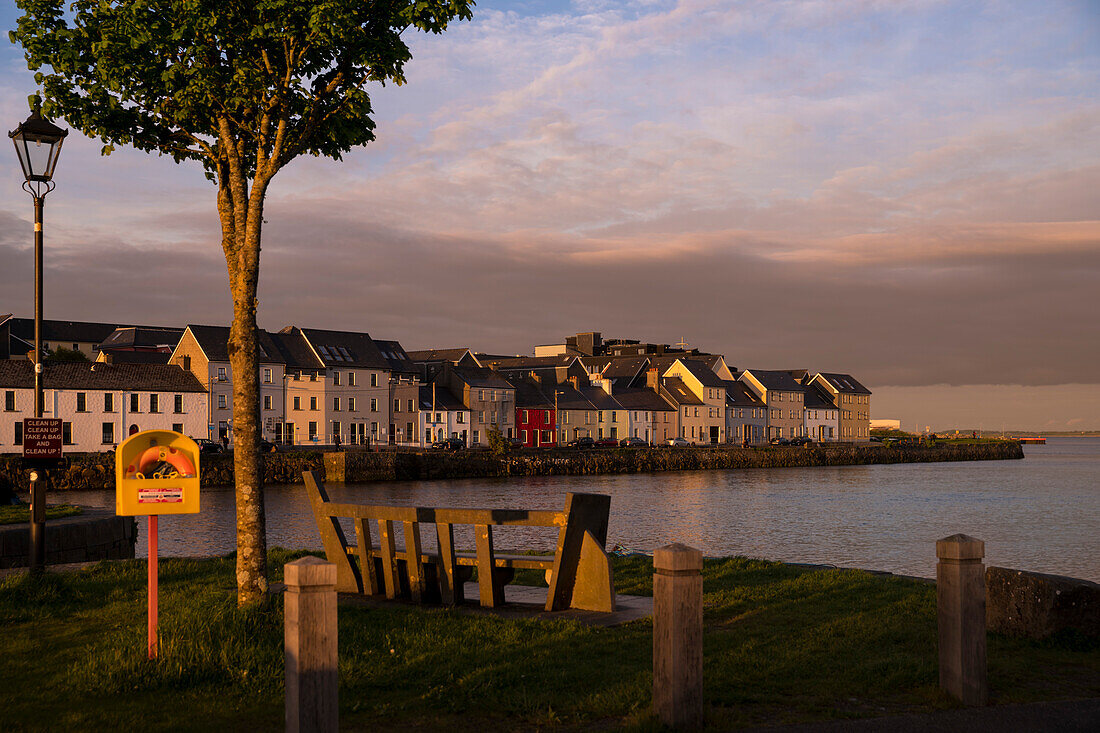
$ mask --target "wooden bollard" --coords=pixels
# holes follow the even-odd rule
[[[286,730],[291,733],[322,732],[336,732],[338,727],[337,620],[336,566],[314,556],[307,556],[285,565],[285,658]]]
[[[663,724],[678,729],[700,728],[703,723],[702,690],[703,655],[702,650],[702,552],[678,543],[657,549],[654,553],[653,604],[653,711]]]
[[[936,541],[937,558],[938,646],[940,688],[966,705],[973,706],[985,705],[988,697],[986,647],[986,592],[984,566],[984,542],[961,533]]]

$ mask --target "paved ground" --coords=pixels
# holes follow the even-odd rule
[[[972,708],[942,711],[932,713],[858,720],[750,729],[750,733],[903,733],[1095,733],[1100,732],[1100,698],[1092,699]]]

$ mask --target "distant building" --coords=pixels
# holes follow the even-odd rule
[[[43,376],[45,409],[43,416],[62,418],[64,450],[68,452],[90,452],[110,449],[135,432],[152,429],[172,430],[194,437],[205,437],[207,425],[206,389],[193,374],[173,365],[112,364],[93,363],[46,363]],[[34,366],[28,360],[0,360],[0,453],[22,452],[22,419],[34,416]]]

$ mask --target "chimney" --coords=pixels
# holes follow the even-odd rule
[[[647,370],[646,379],[646,387],[654,390],[654,391],[659,393],[658,369],[655,367]]]
[[[572,385],[574,389],[579,390],[579,376],[570,376],[568,380]]]
[[[541,384],[541,378],[533,369],[529,374],[530,379],[537,384]]]

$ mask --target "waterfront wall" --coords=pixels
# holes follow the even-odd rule
[[[46,564],[55,564],[85,562],[112,559],[131,559],[135,557],[136,523],[133,517],[121,517],[108,510],[85,509],[83,514],[64,518],[48,520],[45,535]],[[28,564],[30,540],[29,524],[0,525],[0,568],[24,567]]]
[[[460,451],[456,452],[389,450],[374,452],[356,449],[330,452],[298,451],[262,455],[264,483],[301,483],[303,470],[321,470],[329,481],[361,482],[523,476],[617,474],[692,470],[800,467],[1013,459],[1024,458],[1020,445],[1012,440],[968,445],[940,444],[929,446],[834,445],[811,447],[764,447],[664,448],[521,451],[498,457],[486,451]],[[114,488],[113,457],[102,454],[70,455],[68,467],[46,472],[50,491]],[[203,486],[225,486],[233,484],[232,455],[203,455],[201,469]],[[16,487],[26,487],[26,478],[19,457],[0,458],[0,474],[8,477]]]

